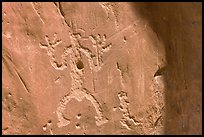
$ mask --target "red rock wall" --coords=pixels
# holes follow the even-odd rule
[[[66,2],[46,3],[15,3],[3,2],[2,19],[2,37],[3,41],[2,54],[2,97],[2,130],[3,134],[201,134],[201,28],[201,3],[195,3],[90,3],[70,3]]]

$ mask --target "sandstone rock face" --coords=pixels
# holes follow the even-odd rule
[[[26,3],[15,3],[3,2],[2,19],[2,39],[3,43],[2,52],[2,121],[2,134],[9,134],[130,134],[201,134],[201,11],[201,3],[186,3],[169,4],[174,7],[175,13],[162,3],[114,3],[110,2],[88,3],[67,2],[39,3],[34,2]],[[192,10],[191,14],[187,15],[188,9]]]

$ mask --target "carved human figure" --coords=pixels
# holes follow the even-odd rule
[[[71,68],[70,74],[72,81],[71,88],[70,92],[65,95],[60,101],[58,105],[58,107],[56,111],[59,122],[57,123],[58,127],[62,127],[67,126],[70,122],[70,120],[65,118],[63,113],[66,108],[67,103],[72,99],[75,99],[80,102],[85,98],[91,102],[96,111],[97,115],[96,118],[95,116],[97,126],[103,125],[103,124],[108,122],[108,120],[103,116],[102,109],[99,103],[96,99],[83,85],[83,80],[82,80],[84,73],[84,68],[81,56],[82,52],[88,58],[89,64],[91,69],[96,72],[100,70],[103,64],[102,57],[103,53],[109,51],[111,47],[111,45],[105,45],[105,35],[101,38],[100,34],[96,37],[91,36],[89,37],[93,43],[93,47],[95,47],[97,55],[93,55],[91,51],[88,49],[82,47],[79,42],[79,39],[82,39],[80,35],[78,34],[74,34],[70,33],[70,35],[71,45],[66,47],[65,47],[63,55],[61,56],[62,60],[61,64],[57,63],[54,53],[55,49],[55,47],[61,43],[62,43],[62,40],[56,40],[56,34],[54,34],[54,40],[52,41],[51,42],[47,35],[45,39],[47,43],[45,44],[40,43],[40,47],[46,49],[47,53],[50,58],[50,62],[53,67],[57,70],[63,70],[68,67],[67,66],[67,61],[66,59],[69,54],[70,58],[70,70]],[[98,60],[96,64],[94,64],[94,59]]]

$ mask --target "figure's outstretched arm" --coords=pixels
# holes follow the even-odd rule
[[[65,47],[63,54],[61,56],[61,63],[58,63],[56,60],[55,53],[54,55],[55,49],[55,47],[63,42],[62,40],[56,40],[56,35],[54,35],[54,39],[51,43],[51,41],[48,36],[45,37],[46,43],[47,44],[40,43],[40,47],[47,50],[47,53],[50,58],[50,62],[53,67],[57,70],[65,70],[63,69],[67,68],[67,61],[66,59],[69,53],[71,53],[71,46]]]

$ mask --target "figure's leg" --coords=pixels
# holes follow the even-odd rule
[[[108,122],[107,118],[104,117],[102,111],[101,107],[99,103],[100,102],[96,102],[98,101],[94,98],[94,96],[88,93],[87,92],[86,90],[85,93],[86,91],[86,96],[85,96],[87,100],[89,100],[93,105],[96,111],[97,115],[98,116],[95,116],[96,121],[96,125],[99,126],[100,126]]]
[[[57,125],[59,128],[62,127],[67,126],[70,122],[70,120],[65,118],[63,114],[66,107],[66,104],[74,97],[67,95],[65,96],[61,99],[59,105],[58,103],[58,107],[56,111],[59,122],[58,121]]]
[[[73,92],[70,94],[66,95],[61,99],[56,112],[57,114],[57,115],[59,122],[57,123],[58,127],[62,127],[67,126],[70,122],[70,120],[65,118],[63,114],[65,109],[66,109],[66,106],[69,101],[74,98],[75,99],[80,102],[82,101],[85,96],[85,93],[81,92],[77,91],[79,92]]]

